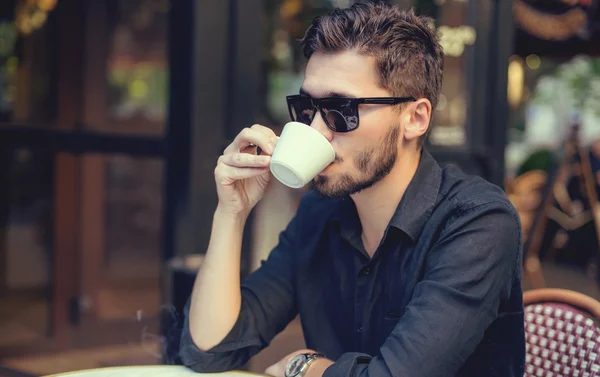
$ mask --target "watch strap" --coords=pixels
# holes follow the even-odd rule
[[[325,357],[325,355],[318,353],[310,353],[305,355],[307,355],[307,356],[308,362],[313,360],[317,358]]]

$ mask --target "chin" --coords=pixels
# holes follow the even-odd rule
[[[344,192],[340,192],[335,188],[339,186],[337,181],[333,176],[323,174],[322,176],[321,174],[315,177],[311,183],[311,188],[317,192],[321,196],[330,199],[338,199],[345,196],[347,194]]]

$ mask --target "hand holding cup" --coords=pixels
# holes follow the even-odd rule
[[[277,137],[271,129],[260,125],[253,125],[252,127],[242,130],[219,158],[214,172],[219,202],[219,209],[234,215],[247,215],[263,196],[270,179],[269,167],[271,160],[271,156],[277,143]],[[261,154],[257,154],[257,147],[262,150]]]

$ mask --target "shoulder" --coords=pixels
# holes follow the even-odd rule
[[[465,174],[457,168],[452,166],[443,167],[442,178],[436,208],[432,217],[433,224],[437,224],[437,232],[442,239],[451,238],[463,234],[474,240],[481,236],[488,242],[514,245],[516,250],[522,246],[522,229],[520,219],[516,210],[500,187],[489,182],[478,176]]]
[[[466,174],[454,166],[445,166],[442,170],[442,179],[438,199],[438,204],[445,206],[456,215],[465,214],[472,211],[479,210],[503,211],[518,221],[518,215],[512,204],[508,199],[503,189],[498,186],[493,184],[478,176]]]
[[[440,225],[437,229],[439,236],[437,243],[441,245],[447,245],[452,244],[461,246],[452,248],[452,252],[448,254],[466,264],[474,262],[488,264],[498,263],[519,268],[522,258],[522,230],[519,215],[501,188],[479,177],[465,174],[455,167],[444,167],[443,172],[443,177],[438,200],[437,210],[438,214],[436,223]]]

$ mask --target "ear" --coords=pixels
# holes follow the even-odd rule
[[[432,110],[432,106],[429,100],[424,98],[421,98],[409,105],[405,110],[403,115],[404,131],[404,138],[409,141],[417,139],[427,132],[430,122]]]

